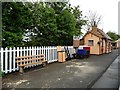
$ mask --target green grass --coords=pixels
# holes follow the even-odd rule
[[[0,77],[4,76],[4,74],[0,69]]]

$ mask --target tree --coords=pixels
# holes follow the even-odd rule
[[[81,29],[81,26],[84,25],[81,23],[82,21],[81,17],[77,16],[78,13],[80,15],[79,12],[80,12],[78,8],[76,8],[76,10],[74,10],[74,14],[72,13],[72,9],[71,9],[72,7],[69,7],[67,6],[67,2],[54,2],[54,3],[51,3],[50,2],[49,3],[47,2],[47,3],[44,3],[44,5],[43,4],[40,4],[40,3],[38,4],[38,3],[36,3],[34,4],[34,8],[32,13],[35,14],[36,16],[34,17],[34,15],[33,16],[34,18],[37,18],[34,20],[35,22],[34,23],[37,28],[38,31],[40,31],[42,33],[38,34],[38,32],[35,32],[36,30],[34,30],[34,33],[36,33],[36,36],[34,35],[34,36],[32,36],[32,41],[29,41],[32,42],[33,41],[34,42],[35,41],[35,42],[39,42],[39,44],[36,45],[72,45],[72,36],[77,34],[77,35],[80,35],[81,34],[81,30],[80,29]],[[75,11],[78,10],[79,12],[77,12],[77,14],[75,14]],[[51,16],[48,15],[51,13]],[[54,25],[52,27],[50,25]],[[35,40],[40,39],[38,41]],[[46,13],[46,12],[49,12],[49,13]],[[75,15],[78,17],[75,17]],[[43,16],[43,17],[40,17],[40,16]],[[38,9],[40,10],[38,11]],[[51,21],[50,23],[49,21]],[[37,24],[39,24],[39,26]],[[47,27],[45,25],[47,25]],[[43,40],[44,42],[42,42]],[[54,37],[53,34],[54,34]],[[47,10],[49,10],[47,11]],[[70,16],[68,17],[68,16]],[[48,28],[50,28],[48,29]],[[40,43],[42,43],[40,44]],[[40,18],[39,18],[40,17]],[[53,17],[53,18],[52,17]],[[78,18],[79,18],[79,19]],[[78,20],[77,19],[78,19]],[[39,23],[38,23],[39,22]],[[36,23],[36,24],[35,23]],[[42,35],[41,35],[42,34]],[[47,37],[46,37],[47,36]]]
[[[100,24],[101,20],[101,16],[96,13],[98,12],[95,12],[89,11],[88,15],[86,16],[87,20],[87,27],[89,28],[93,26],[98,26]]]
[[[81,36],[80,35],[82,34],[81,30],[83,25],[87,24],[86,23],[86,19],[85,21],[82,17],[82,10],[81,12],[79,6],[75,7],[71,7],[70,3],[69,5],[68,2],[56,2],[54,3],[47,3],[47,5],[48,5],[54,9],[55,11],[56,20],[57,24],[58,32],[56,40],[59,45],[61,43],[63,45],[65,44],[72,45],[72,40],[73,40],[72,36],[77,35]]]
[[[76,19],[76,27],[75,25],[76,30],[74,34],[74,35],[79,36],[82,34],[81,29],[83,28],[81,27],[87,24],[87,22],[83,17],[82,19],[83,14],[82,16],[82,11],[80,11],[80,6],[79,5],[73,8],[72,9],[73,14]]]
[[[56,23],[55,12],[53,8],[49,8],[48,6],[44,5],[44,3],[40,2],[39,3],[37,2],[33,4],[31,8],[33,10],[31,11],[33,24],[32,27],[34,27],[26,31],[28,32],[25,33],[31,33],[27,36],[31,39],[25,44],[30,45],[37,46],[44,45],[42,46],[47,45],[54,45],[55,43],[55,36],[53,35],[56,35],[57,29]]]
[[[74,16],[72,15],[73,14],[68,11],[69,10],[64,10],[58,17],[58,22],[60,23],[57,23],[58,29],[59,30],[57,39],[58,43],[58,44],[63,45],[70,45],[72,44],[71,40],[72,42],[72,36],[73,36],[76,29],[75,27],[76,25],[76,20]]]
[[[82,17],[82,13],[79,9],[79,7],[72,7],[66,2],[56,2],[52,3],[36,2],[32,3],[32,2],[10,2],[5,2],[4,1],[2,11],[3,9],[2,17],[3,15],[3,47],[25,46],[36,46],[55,45],[72,45],[73,35],[80,35],[82,26],[85,25],[85,21]]]
[[[113,41],[115,41],[119,39],[120,37],[120,35],[119,35],[114,32],[109,31],[108,33],[107,31],[108,36],[110,36]]]
[[[23,34],[25,30],[26,26],[30,26],[28,25],[29,23],[29,18],[30,17],[26,16],[30,14],[28,13],[29,11],[27,7],[25,7],[25,5],[21,2],[3,2],[2,5],[2,25],[3,23],[2,30],[2,36],[3,34],[2,41],[2,46],[5,47],[21,46],[23,45]]]

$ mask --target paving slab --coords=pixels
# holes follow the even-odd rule
[[[113,50],[112,53],[100,55],[99,56],[95,55],[93,55],[86,59],[75,59],[68,61],[67,61],[64,63],[55,63],[49,64],[45,67],[43,67],[39,66],[35,68],[27,69],[26,68],[25,73],[21,74],[18,72],[13,73],[5,75],[3,78],[2,84],[3,88],[87,88],[92,86],[94,81],[103,73],[114,60],[117,56],[118,52],[117,50]]]

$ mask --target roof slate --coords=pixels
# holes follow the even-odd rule
[[[96,33],[96,35],[100,36],[98,37],[106,38],[111,40],[111,38],[102,30],[98,28],[96,29],[98,30],[91,30],[91,32]]]
[[[91,33],[101,38],[106,38],[110,40],[112,40],[108,35],[104,33],[104,31],[98,28],[96,29],[98,30],[92,29],[92,30],[87,32],[83,37],[83,39],[85,35],[86,37],[86,34]]]

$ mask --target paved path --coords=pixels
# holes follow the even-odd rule
[[[87,59],[81,60],[74,60],[68,61],[64,63],[54,63],[50,64],[43,68],[39,67],[29,69],[31,70],[25,70],[27,71],[23,74],[21,74],[17,72],[10,74],[9,74],[4,77],[3,78],[3,83],[2,81],[3,88],[88,88],[92,86],[98,77],[100,77],[102,74],[109,66],[114,60],[117,56],[118,52],[117,50],[113,50],[112,53],[100,55],[101,56],[91,56]]]
[[[118,73],[118,69],[120,69],[119,67],[120,61],[120,56],[116,58],[116,59],[110,66],[106,71],[100,78],[101,79],[98,79],[96,83],[91,87],[94,88],[113,88],[114,90],[118,90],[119,86],[119,82],[118,82],[120,77]]]

